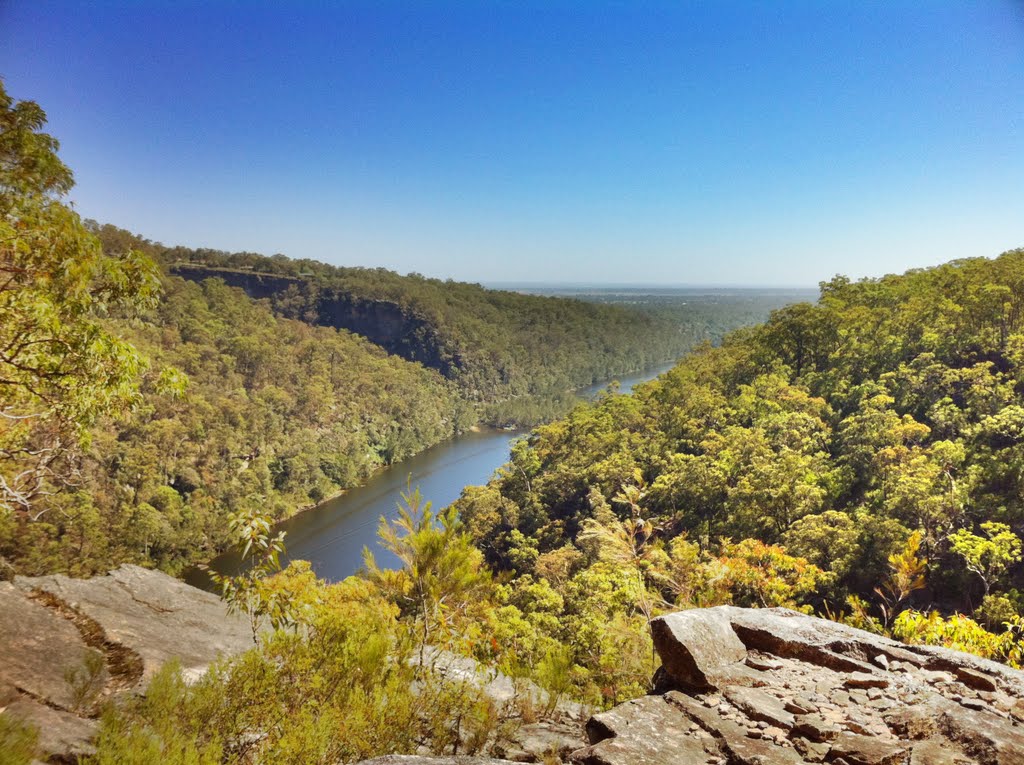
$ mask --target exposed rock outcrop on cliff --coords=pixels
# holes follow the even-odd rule
[[[197,266],[175,265],[170,269],[173,274],[197,283],[212,277],[222,279],[227,285],[240,288],[253,299],[270,299],[276,311],[290,318],[311,320],[315,324],[342,329],[362,336],[393,354],[437,370],[448,379],[456,376],[461,363],[445,345],[432,324],[413,310],[392,300],[367,298],[336,288],[324,288],[303,279],[280,275]],[[292,296],[301,296],[294,304],[287,299]]]
[[[659,693],[632,701],[591,718],[586,729],[592,745],[571,755],[577,765],[625,765],[669,763],[733,765],[792,765],[823,762],[852,765],[1013,765],[1024,762],[1024,672],[962,653],[939,648],[909,646],[842,625],[784,609],[753,610],[725,606],[674,613],[654,621],[653,636],[664,667],[658,674]]]
[[[142,690],[150,677],[171,658],[179,660],[186,677],[197,677],[219,656],[236,654],[254,645],[248,620],[228,613],[222,600],[159,572],[125,564],[108,575],[91,579],[72,579],[62,575],[16,578],[13,583],[0,583],[0,612],[3,627],[0,636],[0,707],[7,713],[31,723],[39,729],[41,748],[52,757],[72,757],[92,751],[89,742],[97,726],[92,716],[101,700],[119,692]]]

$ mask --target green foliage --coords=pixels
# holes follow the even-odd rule
[[[1024,249],[991,260],[973,259],[856,284],[840,277],[821,285],[820,300],[776,312],[764,325],[732,333],[719,348],[699,347],[671,371],[626,397],[609,395],[531,433],[485,488],[467,489],[457,507],[491,567],[515,581],[545,575],[563,600],[559,620],[575,625],[576,635],[548,628],[530,602],[515,603],[523,622],[537,626],[533,646],[549,637],[570,650],[580,694],[613,686],[603,668],[599,632],[590,637],[587,624],[643,623],[650,609],[729,602],[756,605],[780,603],[833,614],[880,632],[918,602],[936,603],[947,613],[975,610],[978,578],[985,590],[979,617],[998,632],[998,620],[1016,617],[1011,591],[1024,585],[1019,543],[1024,526],[1024,323]],[[524,549],[537,550],[532,572],[522,561]],[[583,590],[600,591],[600,608]]]
[[[914,532],[908,539],[902,550],[893,553],[889,558],[889,574],[875,590],[880,599],[880,605],[885,624],[889,625],[906,599],[916,591],[925,588],[927,560],[919,555],[922,538],[921,532]]]
[[[208,275],[239,285],[261,278],[260,293],[265,294],[274,278],[271,299],[278,314],[330,326],[363,326],[363,317],[382,313],[403,325],[403,337],[395,338],[382,331],[379,341],[393,352],[436,369],[458,386],[463,398],[481,404],[485,419],[492,424],[529,423],[564,412],[574,399],[567,392],[625,373],[641,370],[677,357],[709,334],[695,322],[684,323],[664,315],[627,307],[485,289],[479,285],[430,279],[414,273],[404,276],[382,269],[337,267],[313,261],[153,246],[151,250],[174,271],[198,278]],[[351,320],[339,319],[339,313],[352,312]]]
[[[469,614],[480,601],[489,584],[488,574],[482,566],[482,555],[472,544],[452,507],[435,517],[429,502],[424,503],[418,488],[403,493],[397,519],[390,523],[382,516],[378,533],[381,546],[397,557],[402,565],[399,569],[381,569],[368,547],[363,550],[367,577],[416,624],[419,638],[419,661],[423,665],[426,649],[430,646],[462,645],[466,637],[463,632]]]
[[[261,622],[265,618],[274,630],[296,625],[298,604],[288,597],[290,591],[267,580],[281,571],[280,555],[284,553],[284,531],[273,535],[270,519],[254,510],[232,516],[229,520],[229,529],[239,550],[244,572],[233,577],[210,571],[211,580],[219,587],[230,612],[242,612],[249,618],[254,643],[257,642]]]
[[[73,184],[71,172],[57,158],[58,141],[41,131],[46,115],[34,102],[14,103],[0,82],[0,513],[17,513],[36,521],[54,506],[53,495],[78,480],[79,449],[88,443],[90,430],[100,416],[130,409],[138,400],[139,377],[145,363],[133,346],[107,329],[104,318],[129,315],[154,304],[159,285],[154,264],[134,250],[114,258],[103,253],[99,243],[62,199]]]
[[[726,541],[722,546],[719,559],[727,571],[728,588],[736,605],[760,607],[793,606],[808,599],[817,589],[823,572],[805,559],[789,555],[783,547],[766,544],[756,539],[747,539],[735,544]]]
[[[50,525],[32,530],[18,519],[0,522],[0,555],[6,556],[20,573],[30,574],[62,569],[81,575],[101,570],[118,561],[149,563],[174,572],[190,563],[204,561],[232,544],[228,517],[256,509],[276,521],[357,484],[389,460],[400,459],[453,435],[460,408],[451,386],[439,374],[393,356],[355,335],[278,318],[239,291],[211,281],[201,286],[168,277],[161,303],[138,322],[110,322],[158,367],[178,369],[181,373],[143,376],[144,401],[129,417],[105,418],[91,428],[91,444],[78,465],[80,490],[53,499],[59,512],[46,515]],[[183,374],[189,379],[184,394],[175,389]]]
[[[909,643],[937,645],[1008,663],[1019,669],[1024,661],[1024,619],[1018,616],[1011,619],[1000,632],[991,632],[973,620],[961,614],[943,617],[936,611],[925,613],[909,609],[899,614],[893,623],[892,632],[894,637]]]
[[[195,689],[190,689],[183,680],[177,663],[169,662],[152,678],[143,697],[127,701],[122,708],[110,707],[104,712],[96,742],[97,753],[86,761],[94,765],[145,765],[156,761],[170,765],[217,765],[222,762],[226,742],[222,732],[204,729],[193,699],[201,697],[206,689],[202,683]]]
[[[575,293],[557,298],[483,288],[479,285],[425,278],[418,274],[400,275],[386,270],[333,266],[311,260],[163,246],[115,227],[91,223],[93,229],[110,250],[143,249],[170,270],[192,279],[219,278],[269,299],[277,315],[362,332],[394,353],[436,369],[452,382],[480,419],[491,425],[533,425],[566,413],[576,401],[573,390],[673,359],[701,341],[719,341],[726,331],[759,321],[791,297],[783,293],[745,296],[645,294],[641,300],[631,294]]]
[[[1006,524],[989,521],[980,524],[985,536],[978,536],[965,529],[960,529],[949,536],[951,551],[964,559],[968,568],[982,580],[987,596],[993,583],[1001,577],[1010,565],[1021,562],[1022,556],[1022,544],[1020,538]]]
[[[1001,626],[1012,622],[1017,618],[1024,615],[1024,611],[1015,599],[1003,594],[996,595],[990,594],[985,596],[981,604],[975,612],[975,618],[989,630],[998,630]]]
[[[15,719],[9,714],[0,714],[0,765],[28,765],[36,759],[37,755],[38,732],[35,728]]]
[[[66,667],[64,671],[64,678],[69,687],[73,710],[81,714],[88,714],[101,693],[106,680],[105,661],[103,654],[98,651],[90,649],[85,655],[80,665]]]
[[[264,762],[331,765],[393,753],[415,753],[421,746],[436,754],[474,753],[497,734],[503,715],[477,688],[448,680],[413,663],[411,625],[398,619],[398,610],[367,581],[354,578],[330,587],[310,577],[292,595],[312,606],[304,611],[302,631],[272,631],[259,646],[231,661],[215,665],[193,685],[185,684],[177,667],[167,665],[150,683],[145,695],[108,710],[102,721],[94,764],[167,762],[171,765],[243,764]]]

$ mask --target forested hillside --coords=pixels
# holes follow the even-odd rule
[[[373,269],[340,269],[307,261],[167,248],[112,226],[82,221],[63,201],[74,180],[57,156],[58,142],[41,131],[46,115],[32,102],[15,103],[0,89],[1,212],[5,215],[0,265],[0,414],[0,568],[3,576],[60,570],[87,575],[124,560],[175,570],[213,556],[225,543],[233,514],[257,511],[275,521],[363,481],[372,472],[481,423],[537,423],[569,409],[578,386],[674,357],[705,332],[635,311],[568,300],[527,296]],[[335,325],[315,311],[320,295],[384,308],[368,322],[409,318],[395,333],[412,351],[408,360]],[[289,277],[286,290],[263,302],[223,283],[210,266]],[[169,272],[173,263],[202,263],[213,278],[187,281]],[[430,344],[437,364],[416,355]]]
[[[957,262],[924,271],[854,283],[838,278],[822,286],[821,300],[777,311],[765,325],[732,334],[721,348],[703,347],[631,396],[611,395],[535,432],[516,446],[512,459],[487,486],[469,488],[454,506],[436,516],[413,493],[397,521],[382,524],[380,538],[401,563],[397,570],[382,570],[367,552],[366,574],[326,587],[300,562],[274,579],[270,536],[241,529],[239,541],[256,538],[267,550],[252,554],[258,576],[227,581],[227,592],[257,615],[286,625],[293,618],[303,630],[283,630],[225,673],[170,696],[107,719],[101,748],[112,762],[152,740],[224,747],[225,734],[294,714],[303,726],[283,728],[259,741],[265,755],[300,752],[308,759],[324,748],[363,745],[367,718],[390,730],[392,705],[358,706],[359,725],[318,730],[297,712],[303,705],[281,689],[300,678],[302,698],[316,697],[325,667],[346,667],[332,682],[345,689],[369,676],[359,666],[326,659],[369,624],[381,635],[396,635],[391,666],[408,667],[409,647],[441,646],[534,679],[551,692],[607,707],[649,692],[659,663],[650,638],[650,620],[666,611],[726,603],[759,607],[780,605],[815,612],[908,641],[949,646],[1020,666],[1024,661],[1024,615],[1021,602],[1024,450],[1021,303],[1024,298],[1024,249],[994,259]],[[472,741],[481,741],[480,731],[523,721],[488,718],[471,694],[454,695],[430,706],[472,723]],[[411,674],[395,690],[385,675],[365,688],[365,699],[400,698]],[[259,688],[255,723],[239,713],[242,689]],[[412,751],[410,741],[389,739],[370,751]],[[236,761],[221,747],[214,761]],[[355,644],[348,655],[367,661]]]
[[[199,285],[165,277],[160,303],[134,321],[107,321],[108,328],[137,349],[152,370],[173,369],[188,379],[183,391],[161,392],[152,372],[143,378],[141,403],[122,416],[100,418],[88,431],[89,440],[78,463],[74,484],[45,502],[49,507],[35,522],[20,514],[5,514],[0,521],[0,555],[19,572],[58,570],[87,573],[122,560],[148,562],[170,570],[210,557],[225,538],[229,513],[257,507],[274,519],[284,517],[345,487],[357,485],[372,472],[446,438],[475,422],[475,415],[438,373],[395,357],[355,335],[278,318],[240,292],[213,281]]]
[[[699,320],[680,321],[677,317],[619,306],[485,289],[481,285],[427,278],[417,274],[401,275],[380,268],[336,267],[315,261],[159,245],[112,226],[90,225],[109,251],[131,247],[147,253],[170,271],[197,281],[219,277],[257,297],[267,297],[277,315],[350,330],[367,336],[392,352],[438,370],[457,386],[463,398],[484,405],[480,410],[485,420],[497,424],[532,423],[564,411],[570,390],[674,359],[711,334]],[[722,318],[729,328],[751,321],[751,316],[738,311]],[[532,400],[524,409],[524,398]]]
[[[733,333],[720,348],[704,347],[631,396],[609,396],[537,431],[515,448],[512,461],[488,486],[468,489],[456,507],[491,568],[510,577],[503,597],[525,615],[531,645],[561,645],[579,670],[618,699],[624,686],[641,689],[651,668],[634,646],[645,639],[647,620],[661,608],[720,604],[801,606],[912,640],[937,642],[1020,663],[1022,656],[1024,493],[1024,249],[991,260],[974,259],[856,284],[841,277],[822,285],[820,301],[779,310],[762,326]]]

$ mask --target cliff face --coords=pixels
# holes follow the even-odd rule
[[[210,278],[221,278],[227,285],[240,288],[253,299],[270,299],[276,312],[291,318],[300,318],[316,324],[342,329],[362,336],[393,354],[437,370],[447,378],[454,377],[458,367],[458,360],[446,350],[433,325],[409,309],[391,301],[368,299],[334,288],[322,289],[301,279],[278,275],[190,266],[171,266],[172,273],[190,281],[200,282]]]
[[[253,299],[267,299],[286,292],[293,287],[297,289],[303,284],[301,280],[285,276],[242,271],[212,269],[195,266],[172,266],[170,272],[189,281],[199,282],[211,278],[219,278],[230,286],[241,288]]]
[[[349,331],[362,336],[393,354],[436,370],[449,379],[453,377],[458,365],[446,353],[434,327],[424,319],[414,315],[395,303],[377,300],[369,300],[336,290],[326,290],[321,292],[316,302],[316,323]]]

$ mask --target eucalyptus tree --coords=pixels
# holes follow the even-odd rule
[[[48,499],[65,485],[76,481],[78,449],[88,440],[89,427],[103,414],[115,413],[132,406],[138,399],[138,382],[146,363],[134,347],[105,330],[103,318],[137,311],[154,305],[159,289],[158,273],[151,261],[132,250],[116,257],[109,256],[64,199],[74,183],[72,173],[58,157],[58,141],[43,131],[46,113],[33,101],[15,101],[0,82],[0,510],[38,519],[49,509]]]

